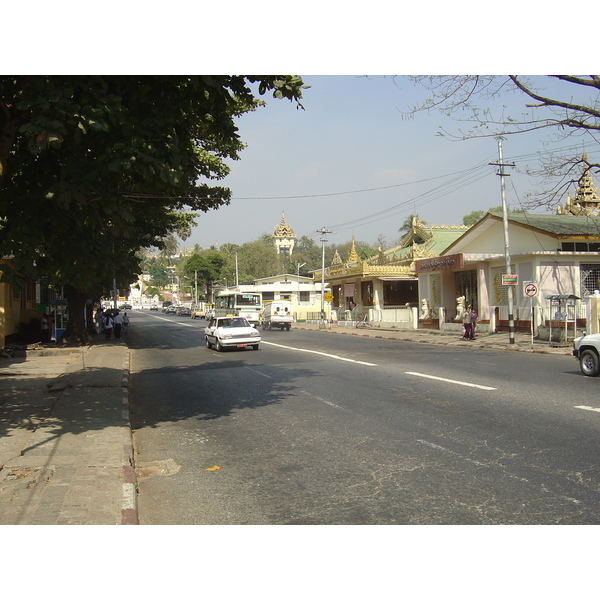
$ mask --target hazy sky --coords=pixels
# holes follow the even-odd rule
[[[475,210],[484,210],[501,204],[501,186],[496,167],[488,164],[498,161],[498,142],[493,138],[452,141],[437,135],[440,125],[457,132],[458,124],[437,112],[419,113],[412,120],[403,115],[409,107],[426,99],[427,92],[403,77],[318,76],[302,76],[309,89],[304,91],[303,110],[286,100],[267,99],[268,105],[239,119],[240,134],[247,147],[241,154],[241,160],[231,163],[231,174],[223,181],[232,191],[233,200],[229,206],[198,216],[198,225],[184,246],[198,244],[204,248],[230,242],[241,244],[273,231],[281,220],[282,212],[297,236],[321,237],[315,231],[324,227],[334,232],[327,238],[334,243],[343,243],[352,238],[374,244],[381,234],[390,245],[400,237],[398,231],[409,214],[415,213],[428,224],[460,225],[464,216]],[[549,131],[508,136],[503,142],[504,161],[516,163],[516,169],[507,169],[507,202],[515,207],[540,184],[537,180],[519,173],[539,165],[539,157],[552,149],[575,146],[584,149],[583,138],[573,138],[548,144]],[[514,94],[509,99],[515,115],[525,109],[526,96]],[[590,157],[595,152],[588,140],[586,149]]]

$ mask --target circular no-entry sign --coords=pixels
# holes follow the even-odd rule
[[[536,284],[534,283],[529,282],[524,285],[524,294],[528,297],[533,297],[537,296],[538,292],[538,288]]]

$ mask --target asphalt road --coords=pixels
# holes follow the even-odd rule
[[[128,341],[132,353],[131,402],[139,486],[139,508],[141,524],[597,524],[600,519],[600,473],[598,468],[600,419],[598,396],[600,381],[582,376],[575,360],[570,357],[448,347],[300,331],[266,331],[259,351],[246,350],[218,353],[204,347],[203,321],[151,312],[133,312]]]

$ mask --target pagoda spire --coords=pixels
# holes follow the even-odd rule
[[[558,210],[558,214],[595,215],[600,214],[600,198],[598,195],[598,191],[592,179],[589,166],[584,166],[578,184],[574,198],[568,196],[565,208],[559,205]],[[587,154],[584,152],[581,159],[587,164]]]
[[[351,250],[349,255],[348,260],[349,263],[354,262],[361,262],[355,247],[355,238],[353,234],[352,239],[352,243]]]

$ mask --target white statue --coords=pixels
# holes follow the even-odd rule
[[[428,299],[424,298],[421,302],[421,318],[424,319],[428,319],[432,317],[432,311],[431,311]]]
[[[456,299],[456,315],[454,319],[455,320],[461,320],[461,319],[466,307],[466,300],[465,296],[461,296],[457,298]]]

